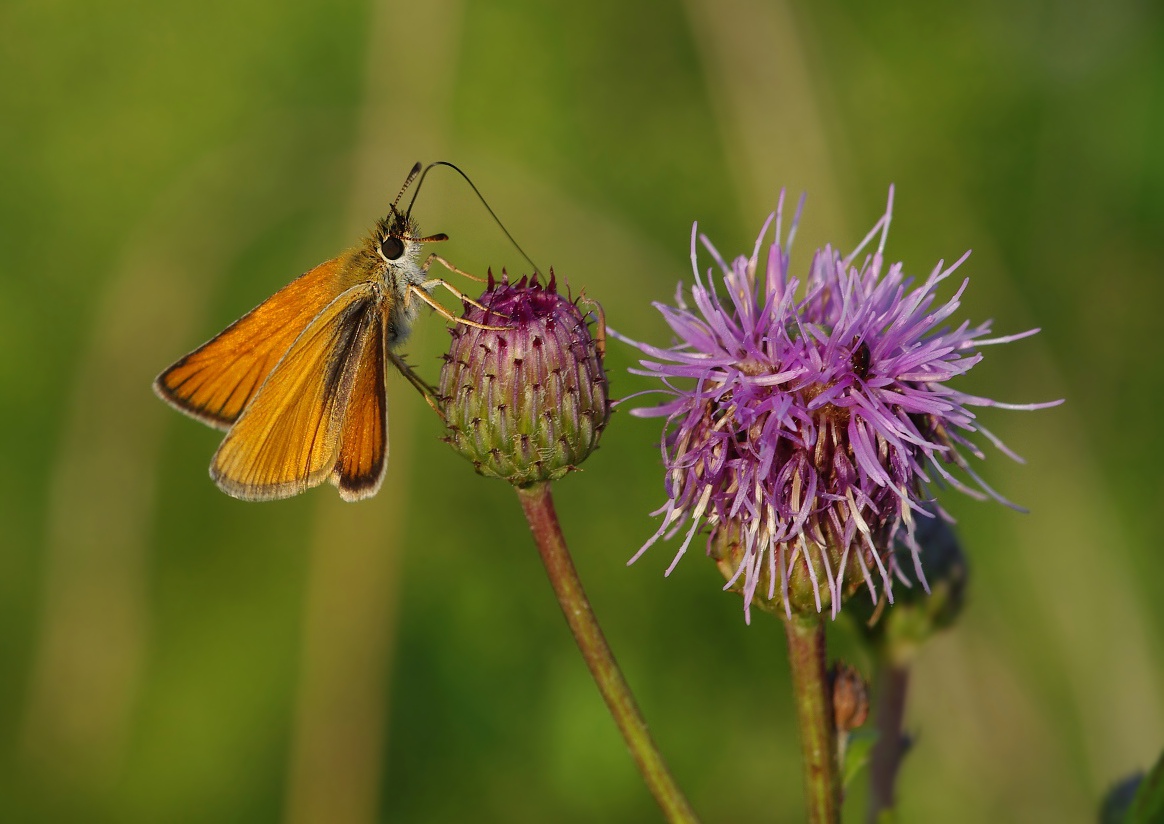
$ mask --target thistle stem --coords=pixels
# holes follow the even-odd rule
[[[817,617],[793,616],[784,620],[787,637],[802,751],[806,807],[810,824],[840,824],[841,785],[831,687],[826,668],[826,647],[824,623]]]
[[[694,823],[698,820],[681,791],[671,776],[663,759],[651,737],[629,687],[618,666],[593,613],[569,553],[554,507],[549,484],[542,483],[517,489],[517,493],[548,575],[567,622],[588,667],[648,787],[670,822]]]
[[[878,737],[871,751],[870,764],[870,792],[867,821],[876,822],[883,811],[893,810],[896,804],[895,789],[898,771],[908,746],[908,739],[903,733],[904,712],[910,676],[909,664],[885,660],[878,667],[876,691],[875,720]]]

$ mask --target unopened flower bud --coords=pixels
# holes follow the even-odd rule
[[[442,369],[439,389],[448,432],[445,440],[472,463],[480,474],[504,479],[517,486],[558,479],[579,465],[595,448],[609,417],[608,386],[602,363],[602,352],[590,333],[587,314],[579,308],[579,302],[559,295],[553,272],[544,286],[535,275],[510,284],[504,272],[499,282],[490,275],[487,289],[479,300],[485,309],[469,305],[463,318],[477,325],[457,324],[451,331],[453,340]]]
[[[863,725],[867,719],[869,711],[869,695],[868,686],[864,678],[856,668],[842,661],[837,661],[832,668],[831,675],[834,718],[836,728],[839,733],[847,733]]]
[[[894,547],[896,565],[903,579],[910,586],[897,588],[897,598],[893,609],[883,610],[883,604],[875,607],[863,599],[854,606],[854,617],[863,625],[870,640],[883,647],[893,660],[903,662],[934,634],[953,625],[959,616],[964,603],[969,574],[967,562],[954,531],[946,521],[936,517],[919,519],[915,534],[915,547],[909,547],[899,538]],[[924,572],[924,580],[917,575],[919,566]],[[915,554],[917,558],[916,565],[911,559]]]

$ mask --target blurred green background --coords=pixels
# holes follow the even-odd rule
[[[1159,544],[1164,226],[1164,13],[1156,3],[867,4],[834,0],[800,6],[743,0],[586,4],[229,0],[190,4],[9,0],[0,6],[0,396],[4,470],[0,480],[0,820],[115,822],[631,822],[660,820],[566,632],[511,490],[478,477],[441,442],[437,419],[397,375],[391,378],[391,475],[376,500],[344,506],[330,487],[278,504],[242,504],[219,493],[205,471],[220,435],[167,409],[148,389],[156,373],[299,273],[348,245],[383,213],[414,160],[450,159],[467,170],[532,257],[604,303],[610,324],[638,339],[667,340],[650,300],[668,300],[688,273],[688,237],[694,219],[728,255],[747,252],[781,187],[810,194],[792,264],[803,271],[816,244],[854,245],[879,216],[891,181],[899,194],[887,253],[918,275],[972,247],[964,317],[995,318],[1001,333],[1042,326],[1037,338],[994,350],[961,387],[1015,402],[1067,397],[1065,407],[1033,414],[986,409],[984,422],[1030,461],[1021,467],[992,450],[983,475],[1030,515],[946,494],[973,566],[971,601],[960,628],[933,642],[919,662],[907,723],[919,741],[901,776],[902,822],[1089,821],[1108,784],[1153,762],[1164,741],[1164,559]],[[658,546],[628,570],[624,562],[656,527],[646,514],[662,502],[655,424],[618,413],[585,471],[558,484],[557,502],[584,581],[665,755],[706,822],[801,819],[801,778],[780,624],[761,617],[748,627],[713,566],[694,553],[664,580],[674,546]],[[457,177],[433,173],[415,212],[425,230],[453,235],[441,251],[469,271],[523,264]],[[406,351],[431,379],[447,340],[441,318],[426,313]],[[607,360],[616,396],[642,386],[624,373],[634,355],[615,343]],[[868,667],[839,626],[835,648]],[[847,812],[861,820],[860,792]]]

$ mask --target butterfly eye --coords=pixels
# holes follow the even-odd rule
[[[404,246],[402,241],[398,238],[390,236],[383,239],[380,247],[382,255],[389,261],[394,261],[400,258],[404,251]]]

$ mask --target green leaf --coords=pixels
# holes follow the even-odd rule
[[[849,734],[844,753],[844,761],[842,765],[842,786],[848,788],[869,761],[871,751],[878,738],[878,732],[872,729],[867,730],[858,730]]]
[[[1141,779],[1129,809],[1123,819],[1126,824],[1158,824],[1164,821],[1164,754],[1162,754],[1150,773]]]

